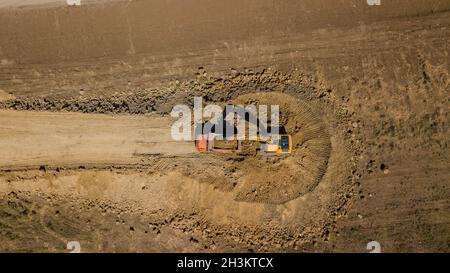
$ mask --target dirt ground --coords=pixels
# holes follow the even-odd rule
[[[67,252],[67,241],[79,241],[83,252],[227,252],[368,252],[366,246],[369,241],[379,241],[382,252],[450,252],[449,78],[450,1],[381,0],[381,6],[370,6],[364,1],[177,0],[83,1],[81,6],[69,7],[62,1],[0,1],[0,252]],[[174,119],[168,114],[177,103],[192,106],[194,96],[202,96],[206,104],[280,104],[282,126],[293,136],[294,148],[292,156],[281,158],[258,156],[235,157],[196,153],[193,142],[171,140],[170,129]]]

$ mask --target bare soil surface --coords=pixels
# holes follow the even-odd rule
[[[118,164],[137,164],[141,162],[143,156],[188,156],[195,153],[195,147],[190,143],[175,141],[171,138],[170,129],[172,119],[167,117],[117,116],[94,114],[64,113],[29,112],[9,111],[1,110],[0,115],[1,126],[0,131],[0,167],[15,168],[26,167],[31,165],[40,166],[78,166],[77,164],[99,165]]]
[[[217,1],[83,1],[80,7],[67,7],[63,1],[0,1],[0,251],[66,252],[67,241],[80,241],[82,251],[115,252],[196,251],[367,252],[367,242],[379,241],[383,252],[448,252],[450,248],[449,85],[450,3],[443,1],[399,0],[382,2],[381,6],[369,6],[363,1]],[[174,105],[182,103],[192,106],[194,96],[203,96],[206,104],[280,104],[282,124],[294,140],[294,155],[284,158],[270,158],[259,156],[233,157],[195,153],[193,142],[175,142],[169,136],[173,119],[168,115]]]

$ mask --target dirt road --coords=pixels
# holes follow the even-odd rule
[[[162,117],[117,116],[94,114],[30,112],[9,111],[1,110],[0,115],[0,169],[39,166],[69,167],[96,165],[101,166],[115,164],[139,164],[143,156],[186,156],[195,152],[193,143],[187,142],[173,141],[170,134],[171,119]]]

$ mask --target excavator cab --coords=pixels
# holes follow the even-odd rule
[[[291,153],[292,151],[292,143],[291,136],[289,135],[279,135],[279,144],[280,152],[283,153]]]

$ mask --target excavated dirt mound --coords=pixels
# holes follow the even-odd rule
[[[330,137],[327,126],[320,118],[319,110],[313,103],[309,105],[305,102],[286,94],[268,93],[257,93],[240,96],[232,102],[236,105],[278,105],[280,109],[280,125],[292,136],[293,146],[293,154],[284,159],[262,157],[256,158],[246,158],[241,165],[245,174],[236,194],[236,200],[245,201],[253,201],[278,204],[297,198],[314,189],[320,181],[327,169],[331,148]]]

